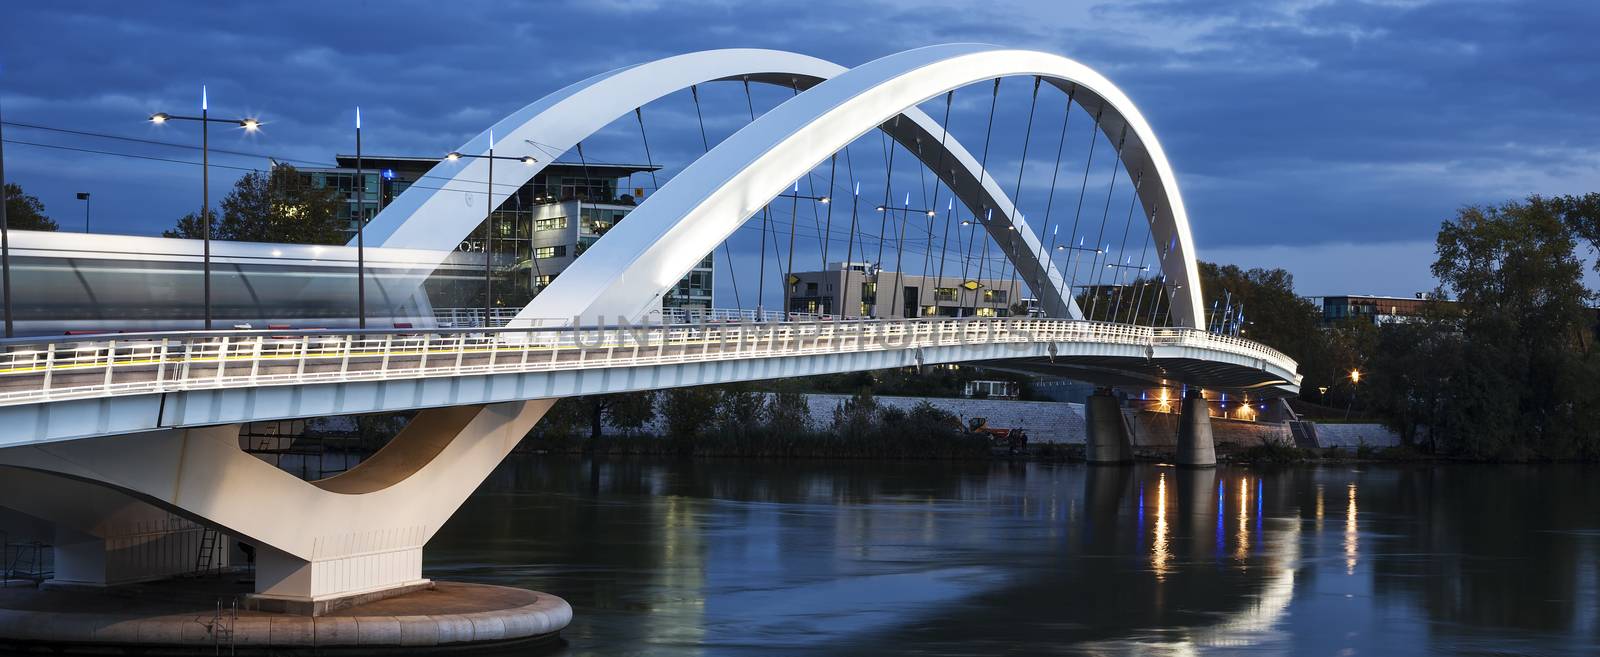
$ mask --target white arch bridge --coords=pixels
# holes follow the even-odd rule
[[[1088,67],[1052,54],[957,44],[901,52],[851,69],[792,53],[752,50],[691,53],[612,71],[569,86],[519,110],[458,149],[462,154],[549,158],[652,100],[712,80],[739,80],[790,87],[793,95],[687,165],[579,257],[503,329],[455,329],[186,331],[10,340],[0,359],[0,493],[3,506],[56,526],[57,579],[100,585],[157,578],[191,569],[208,532],[221,532],[256,547],[258,600],[309,611],[421,585],[421,548],[559,397],[957,362],[1053,374],[1109,385],[1210,388],[1267,399],[1297,392],[1296,363],[1268,346],[1204,330],[1202,297],[1188,220],[1171,167],[1148,124],[1122,92]],[[1044,317],[797,320],[679,324],[659,320],[662,295],[711,250],[853,140],[877,129],[915,154],[975,217],[1040,300]],[[1022,75],[1059,89],[1095,120],[1129,179],[1161,268],[1170,326],[1088,320],[1040,227],[1031,226],[991,172],[974,156],[917,106],[966,85]],[[384,448],[346,473],[305,482],[240,450],[241,422],[419,409],[415,419]],[[460,189],[486,177],[490,159],[437,166],[443,185],[410,188],[371,222],[368,243],[426,273],[483,221],[483,212],[459,202]],[[1092,455],[1125,459],[1126,439],[1116,415],[1091,398]],[[1189,400],[1184,423],[1192,443],[1210,441],[1203,400]],[[511,169],[497,182],[520,187],[542,164]],[[352,249],[330,249],[323,257],[349,263]]]

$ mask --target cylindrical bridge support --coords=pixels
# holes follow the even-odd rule
[[[1177,442],[1176,457],[1177,464],[1182,467],[1214,467],[1216,463],[1214,442],[1207,402],[1198,388],[1189,388],[1182,402]]]
[[[1131,441],[1123,415],[1117,399],[1108,388],[1097,388],[1095,392],[1086,399],[1085,414],[1087,432],[1086,459],[1089,464],[1121,464],[1131,462],[1133,457]]]

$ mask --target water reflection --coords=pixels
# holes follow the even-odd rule
[[[1597,493],[1578,468],[1548,468],[1539,476],[1505,475],[1508,470],[1396,469],[1194,470],[1007,464],[770,463],[734,461],[580,461],[532,458],[507,463],[428,548],[430,577],[507,583],[557,592],[578,611],[561,653],[570,655],[943,654],[997,653],[1190,654],[1376,654],[1481,651],[1588,654],[1597,650]],[[1324,528],[1325,490],[1345,490],[1345,523]]]

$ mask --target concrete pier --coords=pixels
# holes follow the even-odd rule
[[[1106,388],[1100,388],[1086,399],[1085,408],[1087,434],[1086,459],[1089,464],[1123,464],[1133,461],[1132,443],[1117,398]]]
[[[1198,388],[1190,388],[1182,401],[1176,450],[1176,464],[1183,467],[1214,467],[1216,463],[1215,447],[1207,402]]]
[[[501,586],[438,582],[433,587],[314,617],[234,608],[232,602],[250,591],[248,585],[225,577],[175,580],[100,589],[0,589],[0,650],[41,651],[53,654],[340,654],[416,654],[433,650],[454,651],[554,640],[572,619],[572,609],[564,599],[545,593]]]

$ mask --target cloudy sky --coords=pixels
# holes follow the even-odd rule
[[[912,47],[949,42],[983,42],[1058,52],[1099,69],[1130,95],[1151,122],[1176,167],[1203,259],[1290,269],[1304,294],[1367,292],[1405,295],[1433,286],[1428,272],[1434,231],[1458,206],[1600,189],[1600,3],[1473,0],[1068,2],[1061,0],[755,3],[720,1],[435,2],[359,1],[316,3],[23,3],[8,7],[0,29],[0,96],[5,118],[5,175],[40,197],[64,229],[82,229],[77,191],[93,192],[95,230],[152,234],[196,206],[199,174],[194,150],[72,133],[67,130],[186,144],[199,141],[185,126],[152,127],[142,119],[153,111],[191,112],[205,83],[214,113],[258,116],[268,123],[261,135],[214,135],[214,176],[214,199],[244,170],[265,167],[267,156],[307,165],[353,150],[350,128],[355,105],[362,106],[367,152],[415,155],[449,152],[502,116],[568,83],[608,69],[670,54],[719,47],[765,47],[797,51],[851,65]],[[650,108],[662,132],[651,139],[669,174],[700,149],[692,108],[685,93]],[[996,171],[1018,171],[1028,107],[1028,81],[1003,87],[994,137]],[[1039,126],[1024,172],[1024,209],[1046,195],[1054,146],[1062,102],[1041,96]],[[708,131],[718,140],[748,119],[742,89],[706,90]],[[952,132],[974,150],[983,144],[987,89],[958,91]],[[621,123],[587,144],[592,160],[642,161],[638,145]],[[757,112],[783,100],[781,89],[755,92]],[[1086,148],[1089,136],[1069,131],[1069,150]],[[879,155],[875,141],[863,140],[859,155]],[[1073,154],[1066,156],[1061,178],[1072,179]],[[1088,189],[1105,194],[1098,174]]]

